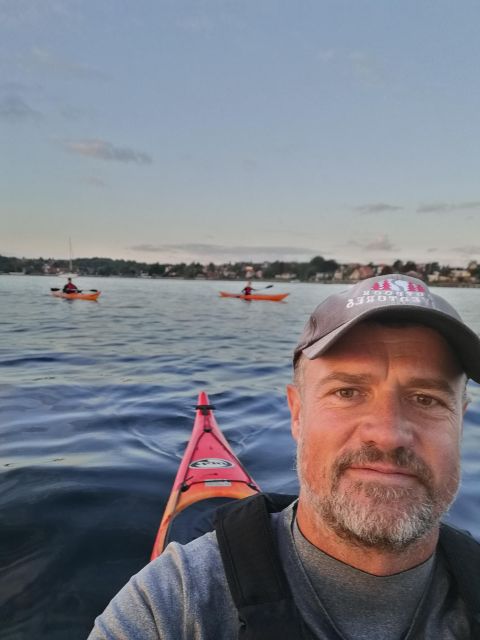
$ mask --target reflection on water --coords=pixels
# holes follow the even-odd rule
[[[48,295],[50,286],[59,286],[54,278],[0,276],[2,304],[0,311],[0,464],[2,488],[0,499],[0,615],[3,640],[84,640],[95,616],[128,578],[148,561],[159,520],[192,425],[197,392],[206,389],[217,408],[217,420],[241,460],[264,490],[295,493],[297,485],[293,466],[294,452],[283,388],[289,380],[291,351],[311,309],[340,285],[275,284],[275,290],[291,293],[285,304],[219,298],[218,289],[237,291],[239,283],[134,280],[79,278],[79,287],[103,290],[98,303],[58,299]],[[480,468],[480,386],[469,385],[473,401],[466,418],[463,456],[464,474],[462,489],[450,518],[480,538],[478,473]],[[441,291],[480,332],[479,305],[480,289],[446,289]]]

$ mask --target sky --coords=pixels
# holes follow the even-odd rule
[[[70,237],[74,257],[100,256],[149,262],[308,260],[317,255],[342,262],[389,263],[398,259],[463,266],[480,257],[480,3],[474,0],[0,0],[0,254],[19,257],[68,258]]]

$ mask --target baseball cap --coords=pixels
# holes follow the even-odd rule
[[[294,365],[301,353],[309,359],[314,359],[323,354],[350,329],[363,320],[380,317],[384,317],[423,324],[433,328],[443,335],[453,348],[467,376],[480,383],[480,337],[464,323],[457,311],[442,297],[432,293],[424,282],[416,278],[403,274],[390,274],[369,278],[361,281],[346,290],[331,295],[318,305],[309,318],[294,352]]]

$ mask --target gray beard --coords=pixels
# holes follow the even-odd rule
[[[340,537],[354,544],[365,547],[397,551],[406,548],[423,537],[437,526],[441,517],[453,501],[458,487],[458,470],[446,479],[442,489],[435,489],[431,472],[425,463],[404,449],[399,449],[387,454],[373,447],[365,447],[359,451],[343,456],[336,463],[332,473],[330,493],[326,495],[320,495],[306,476],[302,464],[302,452],[303,442],[299,441],[297,463],[302,498],[318,519],[329,527]],[[341,485],[340,480],[346,468],[354,462],[378,461],[387,460],[403,468],[409,468],[417,474],[421,484],[413,488],[391,487],[379,483],[359,481]]]

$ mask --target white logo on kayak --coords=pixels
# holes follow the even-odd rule
[[[236,466],[229,461],[224,459],[214,458],[202,458],[194,461],[190,463],[189,468],[203,469],[224,468],[230,468]]]

